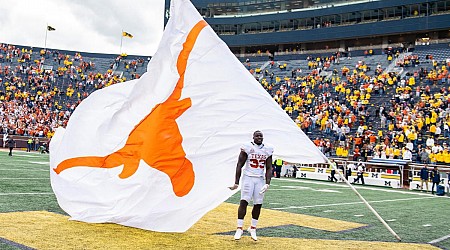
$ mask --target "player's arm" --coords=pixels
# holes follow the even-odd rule
[[[266,168],[265,179],[266,183],[261,189],[259,193],[260,194],[262,194],[266,192],[270,185],[272,174],[272,156],[269,156],[266,160]]]
[[[242,149],[239,155],[237,164],[236,169],[235,178],[235,182],[233,186],[228,188],[232,189],[230,190],[234,190],[238,188],[240,179],[242,172],[242,168],[244,165],[248,157],[247,153],[243,150]]]
[[[271,180],[272,176],[272,156],[269,156],[266,160],[266,171],[265,176],[266,184],[269,185],[270,185]]]

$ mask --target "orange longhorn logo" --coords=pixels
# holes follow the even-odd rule
[[[189,55],[192,50],[200,31],[208,25],[203,19],[195,25],[188,35],[177,60],[177,69],[180,77],[173,92],[165,102],[159,104],[133,129],[128,138],[124,147],[117,151],[104,157],[94,156],[78,157],[64,160],[53,170],[58,174],[67,169],[75,167],[114,168],[123,165],[123,169],[119,176],[121,178],[127,178],[133,175],[137,170],[141,159],[145,161],[149,166],[167,174],[170,178],[174,192],[177,196],[182,197],[189,193],[194,184],[195,176],[192,164],[187,158],[182,146],[183,137],[180,133],[176,120],[180,116],[191,106],[191,101],[189,97],[179,101],[184,84],[184,76]]]

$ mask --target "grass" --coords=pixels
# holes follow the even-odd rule
[[[259,237],[276,237],[298,239],[320,239],[327,240],[348,241],[350,248],[353,241],[382,242],[395,242],[396,240],[349,188],[345,184],[300,179],[282,178],[273,180],[271,187],[267,193],[263,207],[269,209],[287,213],[272,215],[285,217],[272,219],[288,222],[277,226],[263,227],[258,230]],[[450,228],[448,221],[450,199],[446,197],[440,197],[415,191],[401,190],[358,185],[358,190],[373,207],[388,223],[397,234],[402,238],[402,242],[417,243],[426,243],[450,234]],[[15,151],[13,157],[8,157],[6,151],[0,151],[0,214],[22,211],[47,211],[58,214],[66,215],[59,207],[50,185],[49,172],[49,156],[35,153],[30,153]],[[310,227],[301,226],[289,223],[289,217],[295,214],[301,214],[364,224],[368,226],[359,228],[335,232],[326,231]],[[21,246],[13,245],[10,238],[0,238],[0,249],[21,249]],[[445,249],[450,249],[450,239],[446,239],[433,245]],[[227,203],[238,204],[241,197],[237,194],[227,200]],[[233,233],[233,227],[228,231],[214,233],[218,235],[225,235],[228,240]],[[227,220],[235,222],[234,210]],[[264,213],[268,214],[267,210],[262,210],[261,225],[264,219]],[[20,231],[20,225],[16,227]]]
[[[381,241],[397,241],[360,200],[344,185],[339,185],[328,186],[329,182],[315,182],[303,180],[293,181],[280,179],[272,181],[271,190],[266,196],[264,207],[272,209],[281,209],[285,211],[360,223],[368,224],[369,226],[362,229],[336,233],[315,230],[308,228],[295,227],[269,230],[259,230],[259,235],[283,235],[287,237],[299,237],[321,239],[352,240]],[[395,232],[401,237],[403,242],[425,243],[450,234],[450,228],[446,217],[450,200],[446,197],[439,197],[414,191],[396,190],[385,188],[375,188],[365,189],[359,185],[358,191],[384,219],[389,221],[388,223]],[[449,240],[438,242],[437,246],[450,249]],[[231,197],[228,202],[238,202],[239,197]]]

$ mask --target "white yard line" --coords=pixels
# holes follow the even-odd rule
[[[353,186],[357,189],[372,190],[385,192],[394,193],[400,193],[405,194],[416,195],[421,196],[436,197],[436,196],[432,194],[415,192],[409,191],[404,191],[397,189],[381,188],[371,187],[359,185],[355,185]],[[318,181],[314,181],[302,179],[277,179],[280,181],[303,183],[322,185],[328,186],[339,187],[344,188],[342,187],[350,188],[343,183],[339,184],[333,183],[329,183]],[[450,198],[450,197],[446,196],[440,196],[438,197],[445,198]]]
[[[0,180],[39,180],[50,179],[49,177],[45,178],[10,178],[6,177],[4,178],[0,178]]]
[[[18,195],[52,195],[55,193],[0,193],[0,196]]]
[[[0,169],[0,171],[42,171],[49,172],[49,171],[47,168],[46,170],[42,169]]]
[[[308,187],[296,186],[281,186],[281,188],[272,188],[269,190],[276,191],[293,191],[304,190],[308,190],[320,192],[337,193],[341,193],[341,191],[339,191],[332,189],[317,189]]]
[[[23,154],[13,154],[13,158],[15,156],[26,157],[39,158],[42,156],[37,155],[33,155]]]
[[[48,165],[51,163],[47,162],[39,162],[29,161],[29,163],[36,164],[44,165]]]
[[[302,189],[285,188],[283,189],[284,188],[271,188],[268,190],[273,191],[297,191]]]
[[[316,205],[300,206],[291,206],[287,207],[271,208],[272,209],[279,210],[298,209],[304,209],[309,208],[320,207],[339,206],[346,205],[363,204],[363,202],[349,202],[345,203],[341,203],[325,204]],[[401,201],[416,200],[425,199],[438,198],[435,196],[431,196],[433,197],[422,197],[412,198],[394,199],[384,200],[372,201],[368,201],[368,203],[379,203],[390,202]]]
[[[427,243],[431,244],[434,244],[445,240],[450,238],[450,234],[445,236],[444,236],[440,238],[433,240]]]
[[[30,158],[16,159],[13,160],[17,161],[23,163],[23,162],[27,162],[27,163],[34,160],[47,160],[45,159],[41,159],[34,157],[36,158]]]

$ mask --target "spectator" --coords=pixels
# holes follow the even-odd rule
[[[277,159],[274,161],[275,169],[274,167],[275,171],[275,176],[276,178],[280,178],[282,169],[283,162],[282,159]]]
[[[352,169],[356,168],[355,167],[355,165],[354,164],[350,162],[351,163],[347,165],[347,170],[346,168],[345,176],[346,180],[349,180],[349,177],[352,176]]]
[[[333,182],[333,181],[336,182],[338,181],[336,177],[335,177],[337,166],[336,162],[332,159],[330,161],[329,167],[331,171],[330,172],[331,176],[330,177],[330,181]]]
[[[426,148],[422,148],[419,154],[420,160],[421,163],[425,163],[426,164],[430,163],[429,153],[427,152]]]
[[[8,138],[8,133],[5,131],[3,135],[3,146],[5,149],[6,145]]]
[[[47,146],[47,143],[44,142],[39,148],[40,153],[42,154],[49,153],[49,150]]]
[[[410,150],[411,149],[409,149],[405,147],[404,147],[403,151],[403,155],[402,156],[403,160],[411,161],[412,159],[412,154]]]
[[[292,174],[293,178],[296,178],[296,175],[298,171],[298,169],[296,165],[293,165],[293,176]]]
[[[357,178],[353,181],[352,185],[353,184],[359,183],[359,180],[361,180],[363,186],[365,184],[364,177],[365,168],[365,164],[363,163],[361,159],[359,159],[357,165]]]
[[[27,152],[31,152],[31,151],[33,147],[33,143],[34,141],[32,137],[30,136],[27,140]]]
[[[421,183],[420,187],[423,192],[423,183],[427,184],[426,185],[426,190],[425,190],[427,193],[428,189],[429,173],[428,168],[428,164],[425,164],[421,170],[420,171],[420,175]]]
[[[437,188],[441,180],[440,173],[438,170],[437,166],[434,166],[433,170],[431,171],[431,175],[430,177],[433,183],[432,186],[432,194],[435,194],[435,187],[436,185],[436,190],[437,192]]]
[[[7,155],[12,156],[12,153],[13,149],[16,145],[16,143],[14,139],[10,136],[9,136],[7,140],[7,145],[9,149],[9,154]]]
[[[34,146],[35,146],[34,150],[37,151],[39,150],[40,145],[40,141],[38,137],[35,137],[34,142]]]
[[[449,197],[450,195],[450,172],[447,172],[447,176],[448,180],[447,179],[448,192]]]

